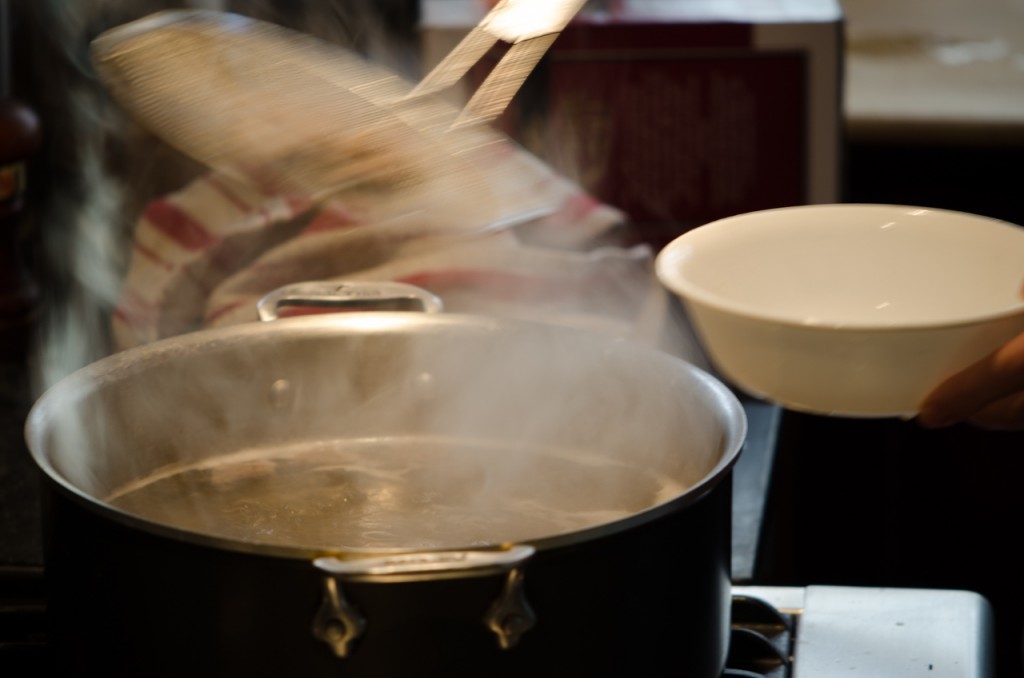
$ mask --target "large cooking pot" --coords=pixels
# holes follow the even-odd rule
[[[728,648],[731,473],[746,430],[743,410],[730,392],[706,373],[665,353],[588,332],[484,317],[388,311],[299,317],[190,334],[110,356],[64,379],[42,396],[29,415],[27,435],[31,452],[57,491],[48,493],[47,578],[53,649],[68,676],[97,671],[116,676],[585,676],[720,675]]]

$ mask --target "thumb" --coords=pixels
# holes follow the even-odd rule
[[[918,420],[923,426],[930,427],[949,425],[969,418],[989,406],[1019,391],[1024,391],[1024,332],[984,358],[945,380],[928,395],[922,403]]]
[[[997,401],[983,408],[969,417],[968,422],[983,429],[1008,431],[1017,430],[1024,430],[1024,390]]]

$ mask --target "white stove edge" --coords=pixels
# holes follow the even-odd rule
[[[791,678],[990,678],[994,677],[993,618],[989,602],[977,593],[957,590],[824,586],[791,587],[733,586],[732,593],[760,598],[785,613],[797,615],[796,637]]]

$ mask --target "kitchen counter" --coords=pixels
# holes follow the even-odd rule
[[[1011,0],[843,0],[846,28],[845,114],[849,139],[856,142],[877,141],[960,143],[974,145],[1024,144],[1024,4]]]

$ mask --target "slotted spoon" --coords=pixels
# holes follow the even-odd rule
[[[538,189],[539,164],[527,155],[515,151],[506,138],[482,123],[491,119],[474,108],[471,121],[434,93],[451,82],[450,65],[441,64],[419,89],[392,72],[345,49],[276,25],[233,14],[199,10],[170,10],[110,30],[93,41],[93,59],[103,83],[134,118],[172,146],[217,171],[270,193],[292,195],[316,204],[335,198],[358,217],[368,222],[422,224],[426,215],[432,228],[457,232],[501,228],[551,211],[557,206],[551,193]],[[497,98],[510,98],[508,80],[499,73],[486,94],[493,112]],[[506,0],[488,14],[492,23],[500,6],[517,4]],[[512,76],[525,78],[521,64]]]

